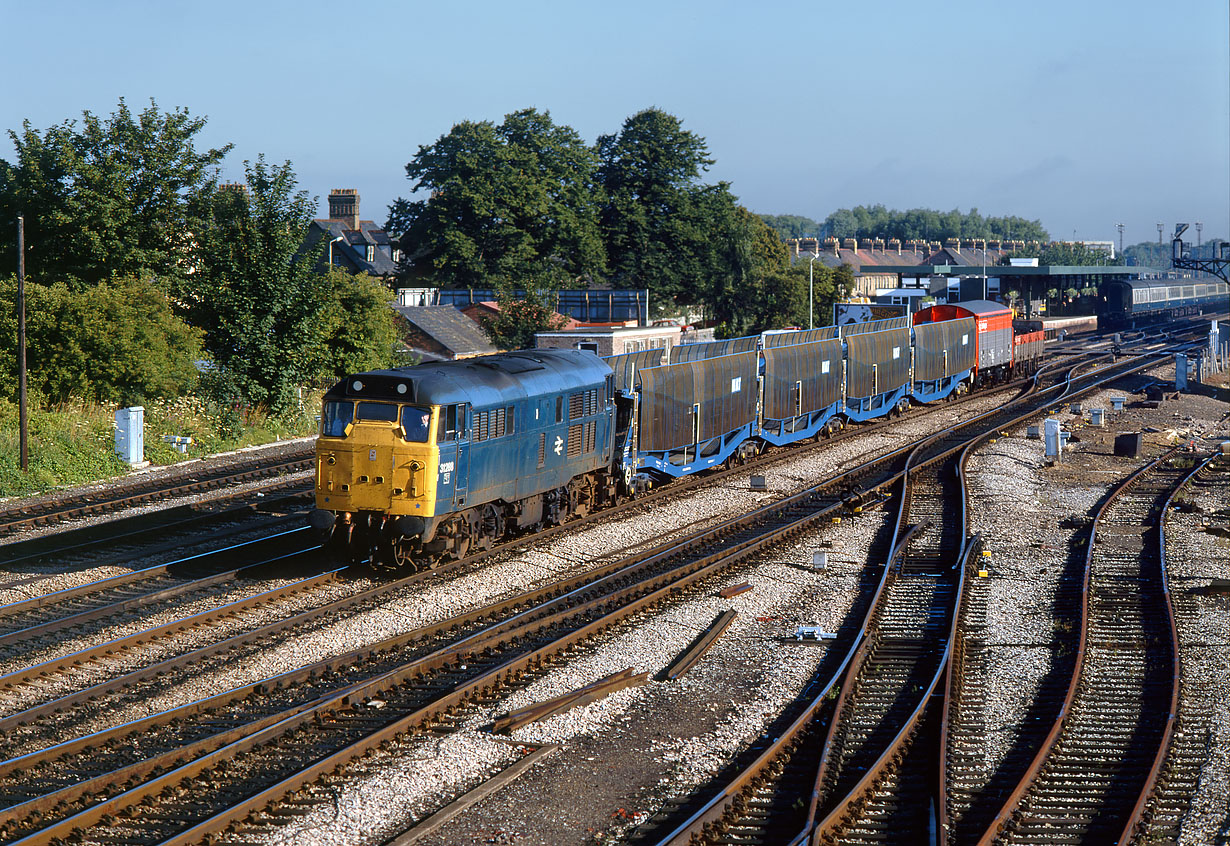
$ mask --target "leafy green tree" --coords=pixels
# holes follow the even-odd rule
[[[672,300],[681,304],[699,302],[703,295],[702,285],[713,268],[713,232],[729,225],[725,218],[735,206],[726,185],[703,186],[699,177],[712,164],[704,138],[682,128],[681,120],[661,110],[650,108],[626,119],[619,133],[599,137],[596,147],[600,163],[597,176],[606,196],[599,217],[612,280],[618,287],[650,287],[656,303]],[[720,220],[709,217],[716,212]]]
[[[101,283],[86,291],[60,282],[49,284],[26,281],[28,386],[35,401],[46,406],[62,405],[73,398],[91,402],[116,402],[126,406],[176,396],[192,389],[198,380],[195,364],[200,348],[200,334],[176,316],[166,294],[148,280],[127,278]],[[16,399],[16,311],[7,306],[0,317],[0,371],[15,377],[3,379],[4,395]],[[16,300],[16,278],[0,279],[0,302],[11,306]]]
[[[522,296],[516,298],[510,286],[503,284],[496,291],[499,311],[483,320],[483,329],[496,347],[507,350],[529,349],[536,346],[535,333],[560,329],[566,320],[554,311],[550,304],[554,287],[547,285],[527,285]]]
[[[888,209],[881,204],[836,210],[827,217],[822,227],[824,237],[867,239],[885,239],[943,241],[952,238],[967,238],[1034,240],[1047,240],[1049,237],[1039,221],[1030,221],[1014,216],[984,218],[975,207],[965,214],[956,209],[946,212],[924,209],[912,209],[904,212]]]
[[[152,99],[149,106],[135,115],[121,97],[115,112],[105,119],[84,111],[80,124],[70,120],[41,132],[25,121],[21,132],[8,132],[17,153],[16,164],[0,161],[0,218],[7,222],[0,230],[0,274],[16,270],[16,232],[11,223],[20,213],[25,219],[28,279],[86,285],[126,276],[183,277],[194,266],[194,234],[200,222],[193,211],[214,191],[217,167],[231,146],[197,151],[194,141],[206,122],[183,109],[162,113]]]
[[[808,316],[808,281],[805,273],[800,273],[794,270],[767,272],[759,281],[757,295],[748,301],[748,333],[757,333],[772,329],[780,329],[792,326],[806,328]],[[822,283],[828,268],[819,265],[819,279]]]
[[[191,322],[205,331],[205,348],[219,370],[211,379],[217,391],[275,413],[291,410],[298,387],[316,377],[330,363],[324,347],[329,332],[330,286],[314,269],[325,246],[323,241],[312,251],[298,254],[316,205],[306,192],[296,190],[297,180],[289,161],[280,166],[266,164],[263,155],[255,162],[245,162],[246,184],[215,192],[199,234],[201,263],[183,295]]]
[[[405,170],[416,191],[430,193],[424,200],[398,199],[391,208],[387,229],[403,233],[408,256],[400,276],[444,287],[487,287],[500,282],[517,288],[546,283],[558,288],[604,271],[605,256],[597,225],[598,194],[595,182],[596,158],[572,128],[553,123],[548,112],[526,109],[507,115],[498,126],[489,121],[460,123],[430,146],[421,146]]]
[[[322,359],[319,377],[329,382],[350,373],[390,367],[396,363],[394,352],[398,342],[392,292],[379,281],[365,274],[353,275],[331,267],[324,281],[327,291],[327,303],[321,315]]]
[[[784,240],[819,236],[821,229],[821,224],[809,218],[796,215],[771,215],[763,214],[759,216]]]

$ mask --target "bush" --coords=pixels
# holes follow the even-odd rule
[[[194,363],[199,354],[199,333],[173,314],[167,296],[148,281],[128,279],[76,291],[62,282],[49,285],[27,284],[27,365],[31,402],[46,406],[65,405],[70,402],[137,404],[155,397],[172,397],[193,389],[198,375]],[[16,316],[7,313],[0,321],[0,368],[16,373]],[[0,281],[0,302],[15,302],[16,284],[12,277]],[[16,379],[6,381],[5,394],[10,401],[16,399]]]

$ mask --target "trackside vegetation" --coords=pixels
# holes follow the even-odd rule
[[[0,399],[0,498],[18,496],[125,475],[130,470],[114,453],[115,412],[119,405],[72,402],[53,411],[38,407],[30,410],[30,471],[23,474],[18,465],[18,407],[11,401]],[[155,400],[144,407],[145,458],[155,465],[164,465],[253,445],[314,433],[320,392],[305,394],[302,411],[273,417],[250,407],[221,406],[198,395],[185,395],[172,400]],[[194,439],[186,454],[180,454],[162,436],[186,436]]]

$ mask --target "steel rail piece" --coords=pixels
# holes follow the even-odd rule
[[[1109,513],[1113,504],[1148,475],[1179,452],[1176,447],[1137,470],[1110,493],[1095,514],[1085,559],[1079,612],[1080,629],[1073,671],[1063,703],[1049,732],[1017,786],[1006,800],[990,826],[977,841],[978,846],[989,846],[1003,842],[1016,817],[1023,811],[1025,801],[1040,783],[1048,762],[1058,751],[1066,729],[1073,725],[1073,714],[1089,659],[1091,612],[1091,586],[1099,525]],[[1165,580],[1164,535],[1161,542],[1162,568],[1158,576],[1167,620],[1166,627],[1170,640],[1165,646],[1169,651],[1171,689],[1168,698],[1168,711],[1150,769],[1145,775],[1130,814],[1123,825],[1115,828],[1119,836],[1111,842],[1126,843],[1136,827],[1156,780],[1172,735],[1174,719],[1177,713],[1179,689],[1178,638],[1170,592]],[[1166,502],[1180,486],[1174,485]]]
[[[923,594],[906,598],[906,613],[922,615],[922,620],[908,620],[918,629],[902,643],[913,643],[913,662],[926,662],[942,643],[931,643],[927,622],[938,610],[945,615],[947,624],[937,634],[944,638],[928,682],[919,692],[900,688],[900,683],[909,686],[910,677],[899,680],[893,698],[894,705],[911,696],[908,715],[885,746],[864,751],[862,777],[841,796],[824,796],[840,783],[842,764],[837,758],[854,708],[859,707],[859,692],[870,676],[889,677],[891,673],[877,671],[885,662],[878,654],[881,644],[880,624],[888,610],[888,589],[879,598],[868,635],[862,639],[844,680],[823,746],[808,815],[811,844],[835,842],[839,832],[855,824],[873,794],[902,761],[945,674],[956,628],[956,605],[964,593],[968,561],[976,545],[969,537],[964,463],[968,452],[960,446],[948,447],[944,431],[918,445],[908,461],[895,533],[899,539],[889,558],[895,562],[886,588],[902,577],[901,568],[910,538],[906,536],[907,525],[915,509],[915,489],[920,474],[937,474],[921,482],[940,488],[939,514],[933,517],[941,524],[928,527],[933,538],[919,556]],[[960,494],[955,514],[950,513],[943,500],[947,498],[943,476],[951,463]],[[956,557],[950,560],[943,544],[951,537],[960,538]],[[887,647],[892,654],[898,652],[898,638]],[[934,512],[936,504],[929,499],[922,504]],[[954,463],[948,460],[960,449]],[[939,450],[929,455],[927,447]],[[881,716],[890,719],[891,710]],[[868,763],[866,754],[875,756]],[[822,806],[828,811],[820,817]]]
[[[857,651],[866,638],[871,622],[871,609],[878,607],[894,557],[890,554],[886,559],[876,591],[869,603],[869,611],[843,660],[832,676],[821,686],[819,695],[805,705],[798,717],[753,760],[689,817],[668,834],[656,841],[662,846],[695,843],[714,835],[724,827],[723,818],[736,810],[743,798],[760,782],[765,780],[774,762],[790,754],[819,715],[831,693],[846,674]],[[1032,386],[1019,400],[1029,395],[1044,395],[1062,387],[1065,395],[1077,369],[1107,356],[1094,353],[1088,361],[1062,362],[1039,370],[1031,379]],[[1035,407],[982,433],[969,441],[970,450],[986,439],[996,436],[1000,428],[1016,425],[1035,416],[1040,409]],[[965,571],[981,545],[981,537],[968,538],[960,557]],[[993,416],[998,411],[990,411],[951,427],[952,431]],[[1055,384],[1044,387],[1043,380],[1053,370],[1062,370]],[[808,840],[812,830],[806,829],[791,840],[791,844],[801,844]],[[901,549],[919,527],[913,527],[907,535],[900,537],[896,546]],[[1134,372],[1152,364],[1138,363],[1120,368],[1126,372]],[[814,816],[818,798],[813,795],[808,812]],[[881,460],[906,450],[914,450],[912,446],[885,455]],[[1051,398],[1044,401],[1043,407],[1057,401]]]

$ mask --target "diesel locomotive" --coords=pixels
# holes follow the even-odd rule
[[[484,549],[506,533],[558,522],[615,499],[617,480],[611,473],[614,413],[612,369],[592,353],[573,350],[528,350],[351,375],[335,385],[324,396],[316,453],[316,508],[309,522],[337,551],[400,569]]]
[[[824,436],[846,424],[903,412],[913,402],[929,403],[1036,366],[1042,354],[1042,332],[1014,335],[1010,310],[996,303],[981,301],[931,308],[908,318],[685,345],[602,359],[588,351],[535,349],[351,375],[334,385],[324,396],[316,457],[316,508],[308,518],[326,546],[346,558],[409,570],[484,549],[505,536],[555,524],[638,493],[662,481],[744,461],[767,447]]]

